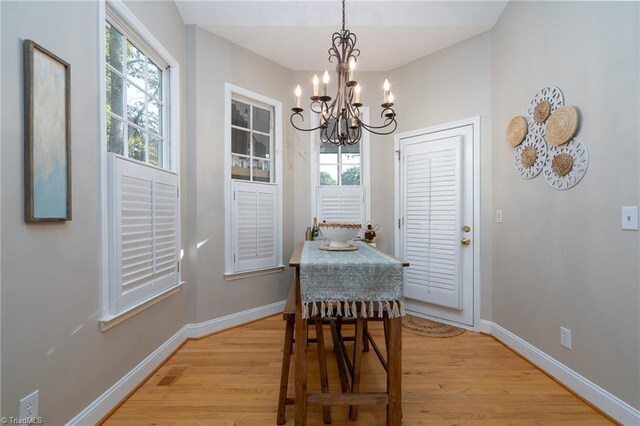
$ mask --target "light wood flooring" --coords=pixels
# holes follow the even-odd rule
[[[590,425],[611,424],[610,421],[537,369],[491,337],[467,331],[463,335],[452,338],[429,338],[403,333],[403,425],[434,425],[491,424],[495,425],[562,424]],[[180,424],[203,425],[275,425],[284,332],[281,314],[201,339],[189,341],[176,353],[106,420],[105,425]],[[385,406],[361,406],[358,421],[348,421],[348,407],[332,407],[333,425],[385,425]],[[383,391],[385,384],[384,372],[372,350],[364,355],[361,391]],[[309,348],[309,387],[311,392],[320,391],[316,347],[312,343]],[[330,391],[339,391],[335,358],[328,352]],[[308,425],[323,425],[321,407],[309,407]],[[384,347],[381,323],[375,321],[369,327],[377,342]],[[287,407],[287,426],[294,423],[293,406]],[[294,370],[290,375],[290,396],[294,395]],[[331,351],[330,333],[325,332],[327,350]]]

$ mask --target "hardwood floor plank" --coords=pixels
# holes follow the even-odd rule
[[[519,425],[545,424],[580,425],[612,424],[607,419],[537,369],[491,337],[466,331],[462,336],[451,338],[427,338],[404,333],[402,352],[402,425],[450,425],[454,424]],[[108,425],[196,425],[245,426],[270,425],[276,423],[285,323],[279,315],[196,340],[189,341],[161,367],[120,407],[104,422]],[[385,425],[386,407],[361,405],[357,422],[349,421],[348,407],[337,406],[332,409],[332,425]],[[374,352],[370,352],[362,355],[361,392],[383,392],[387,383],[385,373]],[[321,392],[317,345],[309,345],[308,392]],[[334,354],[331,347],[326,347],[330,392],[339,392],[341,388]],[[308,426],[323,425],[323,415],[321,406],[308,406]],[[369,323],[369,331],[384,351],[384,336],[381,322]],[[294,421],[293,407],[288,405],[286,415],[287,424],[292,425]],[[295,374],[291,365],[288,389],[295,390]],[[345,334],[351,334],[354,328],[345,325]],[[347,343],[347,348],[352,351],[354,343]]]

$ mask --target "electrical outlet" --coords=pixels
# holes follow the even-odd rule
[[[39,391],[37,390],[32,393],[22,398],[19,403],[19,418],[22,424],[30,424],[34,422],[38,416],[38,399]]]
[[[571,330],[568,329],[564,327],[560,327],[560,332],[561,342],[560,340],[561,345],[569,349],[573,348],[572,347],[571,340]]]
[[[503,223],[503,211],[501,209],[497,209],[499,210],[496,210],[496,222],[499,223]]]

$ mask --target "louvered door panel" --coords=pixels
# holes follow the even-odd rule
[[[269,267],[277,266],[277,185],[269,184],[233,181],[234,211],[232,221],[234,244],[234,272],[240,272]]]
[[[411,145],[405,149],[403,175],[405,205],[404,256],[411,265],[405,272],[406,297],[456,309],[461,309],[460,251],[459,244],[461,221],[460,208],[461,186],[461,140],[459,136],[426,143]]]
[[[357,223],[365,225],[366,221],[365,212],[364,186],[320,186],[318,189],[318,212],[317,217],[320,222],[340,222]]]
[[[112,206],[110,221],[110,279],[113,283],[109,293],[116,313],[138,304],[178,283],[177,263],[178,259],[178,243],[179,239],[177,191],[178,180],[176,174],[110,154],[109,159],[110,187],[110,202]]]

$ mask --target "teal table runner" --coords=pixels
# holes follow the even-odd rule
[[[359,310],[362,317],[373,317],[376,310],[379,317],[385,309],[391,318],[404,316],[403,289],[403,267],[402,262],[383,253],[365,243],[357,242],[358,250],[341,252],[320,250],[321,241],[305,241],[300,260],[300,279],[302,314],[305,319],[311,316],[331,316],[356,317]]]

